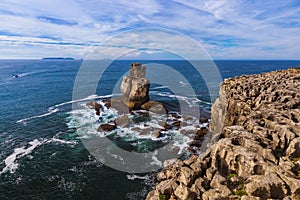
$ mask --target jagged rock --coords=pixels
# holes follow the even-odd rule
[[[100,132],[104,131],[105,132],[109,132],[115,129],[116,127],[116,125],[114,124],[108,123],[110,124],[102,124],[98,127],[97,131]]]
[[[196,174],[195,173],[193,170],[187,167],[182,167],[179,172],[179,174],[178,181],[186,186],[188,186],[189,187],[194,180]]]
[[[175,191],[178,186],[178,184],[173,180],[166,180],[161,182],[157,185],[156,190],[157,190],[159,194],[171,194]]]
[[[256,197],[250,196],[246,195],[248,196],[243,196],[242,195],[241,200],[261,200],[261,198],[260,197]]]
[[[109,109],[111,106],[111,99],[106,99],[101,101],[104,103],[105,107],[107,107]]]
[[[202,194],[206,191],[206,189],[210,187],[208,182],[207,179],[199,177],[199,178],[196,179],[194,184],[192,185],[191,190],[192,191],[194,192],[197,199],[201,199]]]
[[[159,130],[154,132],[150,135],[153,137],[158,138],[162,136],[161,130]]]
[[[250,177],[247,181],[245,185],[245,189],[247,193],[253,196],[260,197],[263,199],[270,199],[268,198],[277,199],[283,199],[288,193],[285,183],[276,173],[271,173],[264,176],[260,176],[256,175]]]
[[[187,187],[183,185],[179,185],[175,191],[175,193],[174,193],[179,199],[186,200],[194,200],[195,194],[196,193],[194,193]]]
[[[170,125],[167,123],[163,121],[160,121],[159,120],[158,125],[162,127],[166,130],[170,130],[172,128],[171,125]]]
[[[121,92],[123,97],[122,99],[124,104],[128,106],[131,109],[138,109],[142,106],[141,105],[148,101],[149,101],[149,94],[150,82],[145,77],[146,71],[146,67],[139,63],[133,63],[130,68],[129,76],[124,76],[121,85]]]
[[[96,113],[96,115],[100,115],[100,114],[103,109],[102,105],[98,104],[100,103],[94,102],[90,102],[85,105],[92,109],[95,109]]]
[[[289,146],[286,151],[286,155],[289,157],[294,158],[300,158],[300,137],[296,138],[291,141]]]
[[[129,127],[130,125],[130,120],[127,115],[124,115],[120,117],[119,116],[116,120],[115,118],[115,122],[117,126],[122,128]]]
[[[141,106],[142,109],[153,112],[159,114],[165,114],[167,113],[165,108],[163,104],[158,102],[150,101],[149,101],[145,103]]]
[[[179,185],[174,194],[177,199],[245,199],[300,199],[300,117],[300,86],[299,81],[300,73],[300,69],[291,69],[249,76],[245,75],[231,79],[224,80],[220,87],[220,96],[212,106],[210,123],[208,133],[212,135],[211,141],[206,144],[207,150],[202,154],[181,162],[177,162],[164,168],[157,176],[158,181],[173,180]],[[182,121],[179,116],[177,121],[173,121],[173,126],[180,128]]]
[[[205,191],[202,195],[202,199],[205,200],[229,200],[229,194],[230,194],[228,190],[227,193],[220,189],[211,189],[207,191]]]

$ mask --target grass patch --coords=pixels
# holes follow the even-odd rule
[[[170,194],[159,194],[159,200],[169,200],[170,198]]]
[[[292,158],[291,161],[296,162],[300,160],[300,158],[296,157],[297,158]]]
[[[235,195],[242,196],[247,195],[247,192],[244,190],[236,190],[232,193]]]
[[[231,178],[239,176],[237,174],[233,173],[230,174],[229,173],[227,177],[230,181]]]
[[[300,179],[300,171],[297,171],[296,174],[296,178],[299,179]]]

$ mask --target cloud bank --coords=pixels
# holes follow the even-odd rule
[[[214,59],[299,59],[300,51],[300,42],[299,38],[300,28],[300,2],[296,0],[290,0],[282,1],[278,0],[266,1],[255,0],[251,1],[239,0],[206,0],[202,1],[186,0],[171,0],[167,1],[151,0],[136,1],[122,0],[113,2],[106,0],[46,0],[42,1],[36,0],[19,1],[15,0],[1,0],[0,5],[0,59],[17,58],[38,58],[52,56],[63,56],[83,58],[95,47],[100,47],[106,40],[123,32],[135,28],[158,27],[171,29],[187,35],[201,44]],[[146,51],[142,54],[148,54],[154,58],[153,54],[160,54],[160,51]],[[133,38],[128,38],[134,47],[138,45]],[[160,38],[171,43],[177,43],[166,38]]]

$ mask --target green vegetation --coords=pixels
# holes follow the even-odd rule
[[[232,174],[228,174],[228,176],[227,176],[229,180],[234,177],[237,177],[238,175],[234,173],[230,173]]]
[[[300,103],[297,107],[297,109],[300,109]]]
[[[298,157],[290,159],[294,162],[296,162],[300,160],[300,158]]]
[[[170,198],[170,194],[159,194],[159,200],[169,200]]]
[[[300,171],[297,171],[296,174],[296,178],[299,179],[300,179]]]
[[[247,192],[244,190],[236,190],[232,193],[234,193],[234,195],[242,196],[247,195]]]

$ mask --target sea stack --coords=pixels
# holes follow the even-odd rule
[[[131,63],[130,71],[128,76],[124,76],[123,79],[120,90],[121,90],[123,103],[128,106],[129,109],[140,109],[143,104],[149,101],[149,94],[150,82],[149,80],[145,78],[146,72],[146,66],[142,66],[142,64],[140,63],[133,63],[132,65]]]

